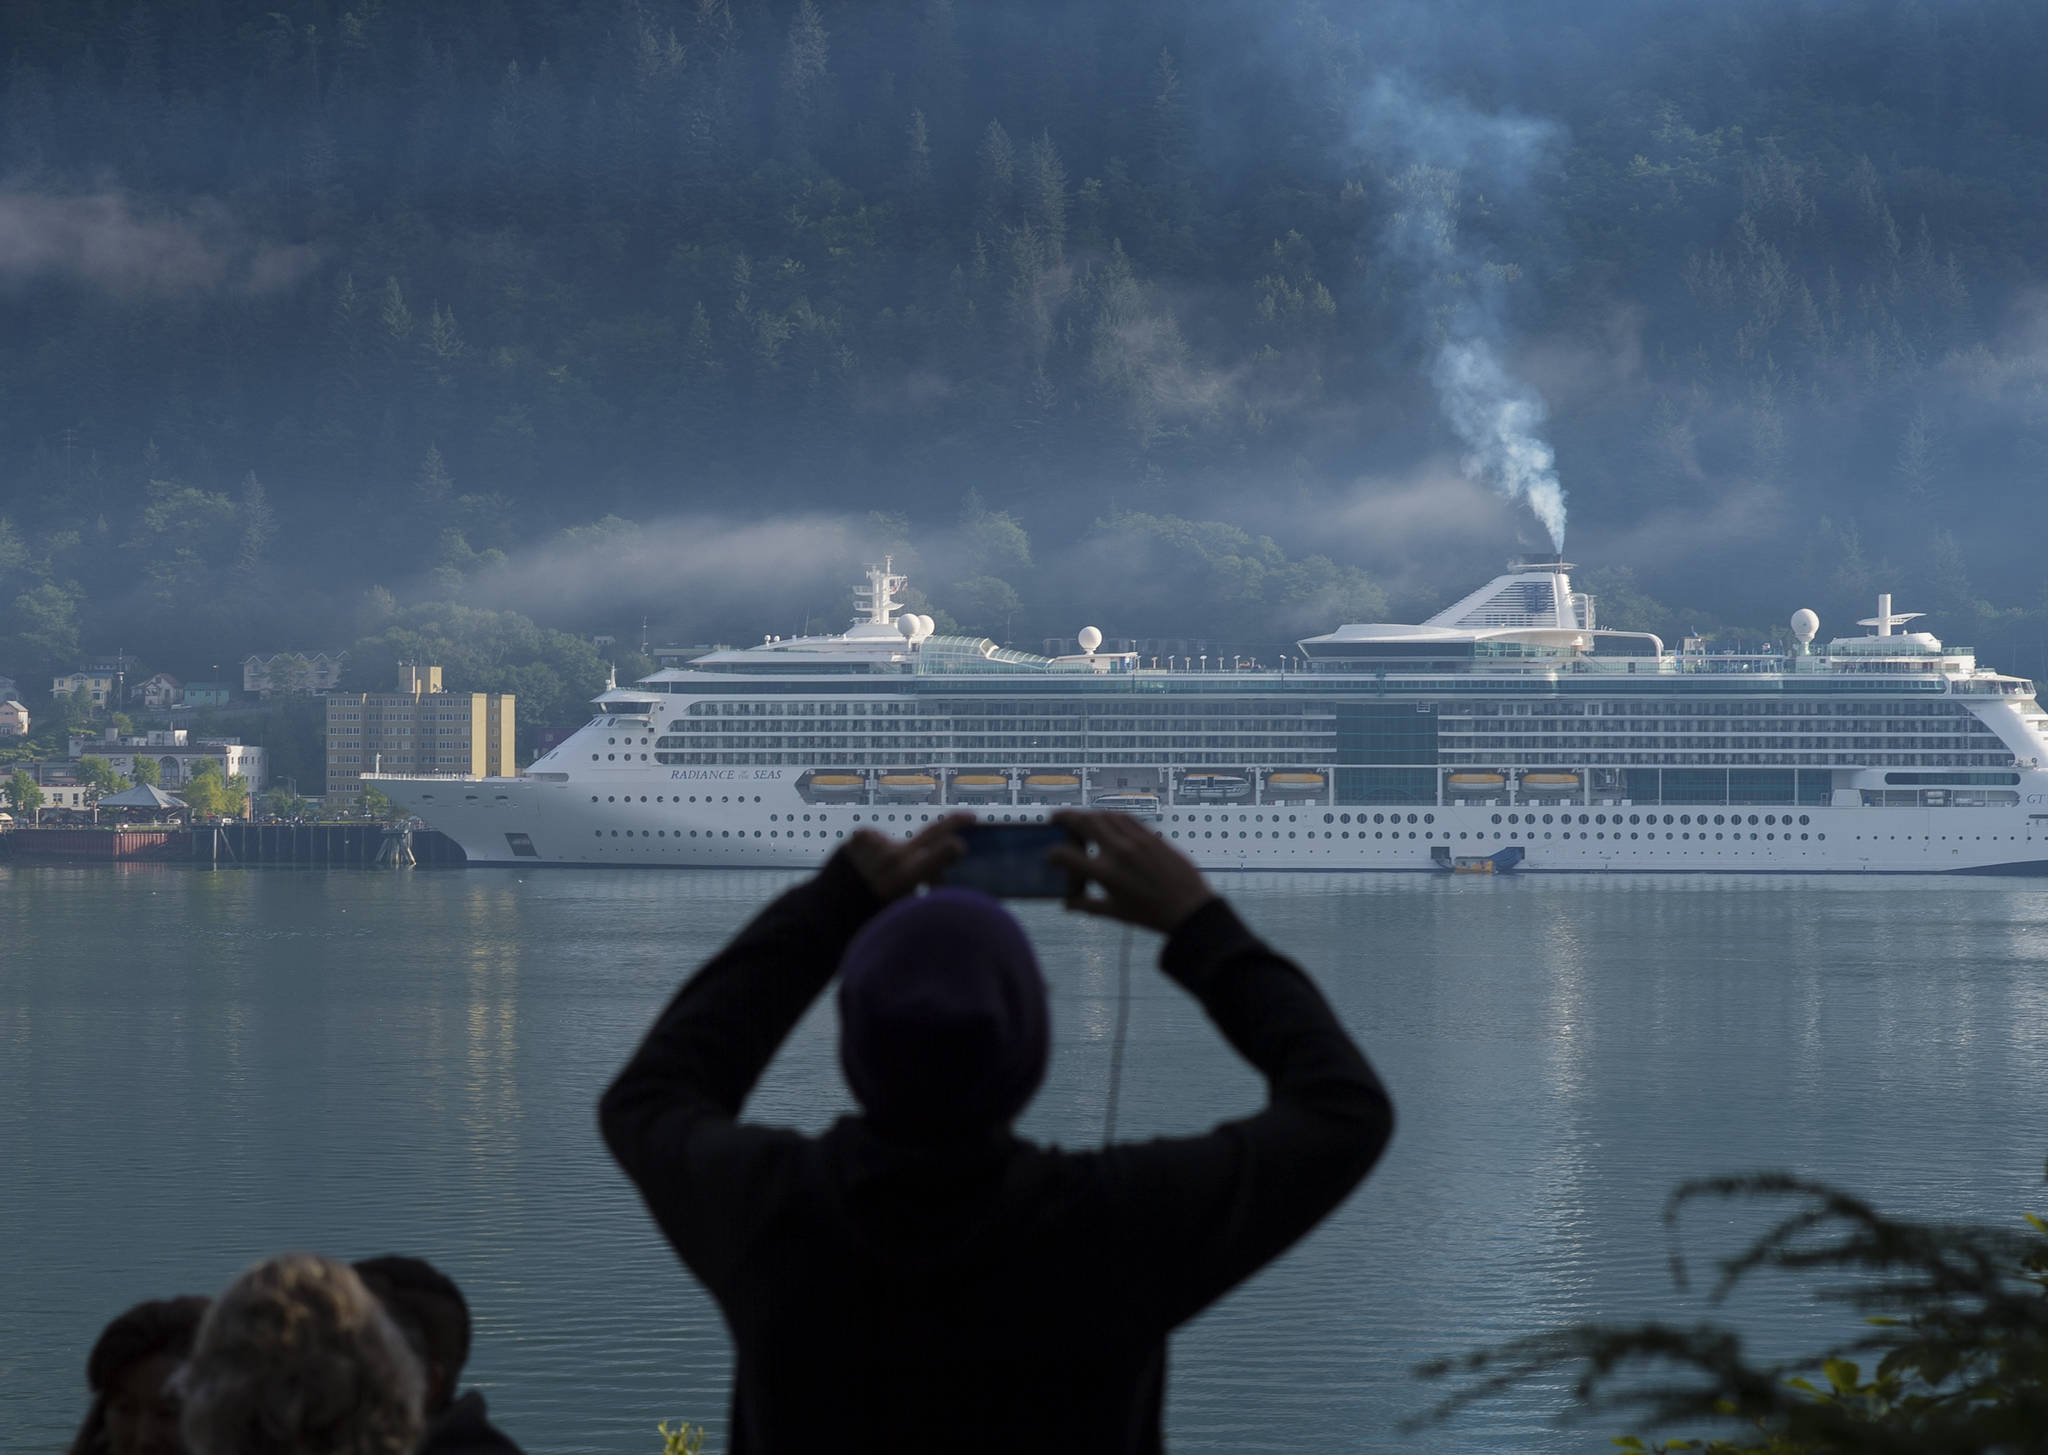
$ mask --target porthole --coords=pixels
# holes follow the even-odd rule
[[[1640,816],[1632,813],[1629,817],[1628,822],[1632,825],[1640,823]],[[1635,837],[1633,834],[1631,837]]]
[[[608,802],[616,802],[616,795],[609,795],[606,800]]]
[[[1423,814],[1422,821],[1426,824],[1433,824],[1434,820],[1433,814]],[[1415,822],[1412,814],[1409,822]]]
[[[1553,815],[1545,813],[1542,817],[1542,822],[1546,825],[1553,823]]]
[[[594,831],[596,836],[600,838],[604,837],[604,831],[600,829]]]
[[[1754,826],[1758,824],[1758,816],[1754,814],[1750,814],[1747,821],[1749,825]]]
[[[1407,822],[1412,825],[1418,822],[1417,815],[1412,813],[1407,816]],[[1398,821],[1398,815],[1395,820]]]
[[[616,745],[616,737],[607,738],[608,745]]]
[[[1491,822],[1496,825],[1502,824],[1503,820],[1502,815],[1496,813],[1491,816]]]
[[[618,837],[618,831],[616,830],[611,831],[611,836]]]
[[[1326,812],[1323,816],[1323,821],[1327,824],[1335,822],[1335,816]]]
[[[1798,823],[1803,827],[1807,826],[1810,821],[1808,815],[1801,814],[1798,819]]]

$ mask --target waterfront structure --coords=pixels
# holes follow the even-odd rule
[[[319,652],[311,654],[280,652],[268,656],[250,655],[242,663],[244,693],[266,697],[279,693],[299,692],[323,695],[339,689],[348,654]]]
[[[515,698],[513,694],[445,692],[440,666],[401,665],[398,691],[385,693],[330,693],[327,698],[327,792],[348,791],[360,775],[371,772],[508,778],[515,773]]]
[[[1818,618],[1794,613],[1794,647],[1743,655],[1670,648],[1652,634],[1596,629],[1594,602],[1573,591],[1565,562],[1520,563],[1422,624],[1353,624],[1299,642],[1299,669],[1160,671],[1082,631],[1077,654],[1047,656],[1000,648],[988,639],[933,635],[930,620],[903,613],[894,595],[906,582],[885,565],[869,572],[862,618],[848,631],[714,653],[599,696],[597,716],[521,775],[439,780],[376,776],[379,789],[460,842],[473,863],[806,866],[858,827],[900,836],[952,808],[997,821],[1041,821],[1063,804],[1133,812],[1211,869],[1419,870],[1520,847],[1521,871],[2048,872],[2048,740],[2033,683],[1980,665],[1969,648],[1947,646],[1881,597],[1867,633],[1817,642]]]
[[[103,796],[96,804],[103,813],[120,818],[142,817],[153,821],[182,814],[189,817],[189,806],[184,801],[148,784],[136,784],[127,789]]]
[[[243,744],[238,738],[193,738],[188,729],[161,729],[125,736],[110,726],[97,735],[74,732],[69,736],[68,749],[71,759],[90,754],[105,759],[119,775],[133,779],[135,762],[144,757],[157,764],[160,786],[171,790],[189,782],[200,761],[211,760],[219,767],[224,778],[243,777],[253,794],[267,787],[266,750],[260,745]]]
[[[27,736],[30,730],[30,714],[25,705],[12,697],[0,701],[0,736]]]
[[[130,698],[149,710],[164,710],[179,704],[182,687],[180,680],[168,673],[159,672],[130,689]]]
[[[43,794],[42,810],[61,810],[88,812],[92,806],[89,796],[92,786],[78,779],[72,763],[47,761],[25,765]]]

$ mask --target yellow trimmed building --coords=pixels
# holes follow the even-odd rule
[[[359,694],[334,691],[327,696],[326,739],[327,793],[352,792],[361,774],[375,772],[428,776],[515,777],[515,698],[513,694],[444,692],[441,667],[402,664],[397,692]]]

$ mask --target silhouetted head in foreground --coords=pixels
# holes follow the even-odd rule
[[[218,1298],[202,1323],[195,1346],[175,1381],[184,1397],[183,1433],[193,1455],[409,1455],[423,1434],[423,1371],[402,1334],[355,1272],[337,1260],[290,1253],[258,1263],[241,1274]]]
[[[841,1061],[848,1083],[876,1130],[895,1141],[936,1144],[1009,1124],[1029,1102],[1044,1076],[1049,1042],[1046,985],[1022,925],[993,898],[965,889],[942,889],[897,901],[868,922],[848,946],[840,965]]]
[[[352,1267],[407,1337],[424,1366],[426,1378],[425,1411],[430,1422],[451,1403],[471,1346],[471,1320],[466,1300],[455,1282],[423,1259],[397,1255],[387,1255],[357,1261]]]
[[[87,1381],[93,1395],[93,1404],[71,1448],[72,1455],[178,1455],[180,1403],[176,1391],[168,1386],[169,1378],[190,1350],[210,1300],[202,1296],[186,1296],[139,1303],[111,1321],[96,1340],[87,1361]]]

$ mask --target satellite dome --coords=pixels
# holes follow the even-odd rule
[[[1084,652],[1090,654],[1094,653],[1101,644],[1103,639],[1102,633],[1096,628],[1092,626],[1086,626],[1080,630],[1077,636],[1078,643]]]
[[[934,618],[929,615],[920,615],[917,617],[919,638],[929,637],[935,632],[936,624]]]
[[[1816,613],[1810,609],[1803,608],[1794,612],[1790,620],[1790,625],[1796,639],[1803,644],[1811,642],[1818,632],[1820,621]]]
[[[905,613],[897,618],[897,626],[901,635],[907,639],[914,639],[919,629],[919,619],[915,614]]]

